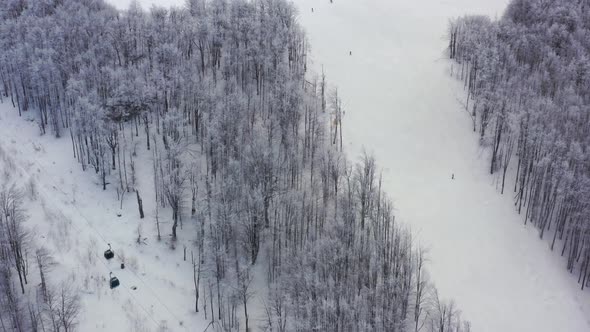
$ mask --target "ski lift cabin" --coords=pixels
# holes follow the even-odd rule
[[[110,276],[110,282],[109,280],[110,288],[113,289],[119,286],[120,284],[120,283],[117,277],[113,276],[112,271],[109,276]]]
[[[107,249],[104,253],[104,257],[108,260],[113,258],[114,257],[114,253],[111,248],[111,245],[109,244],[108,243],[109,249]]]

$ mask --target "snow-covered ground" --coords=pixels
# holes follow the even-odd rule
[[[551,253],[533,229],[523,227],[521,218],[514,212],[510,195],[500,196],[495,189],[494,180],[486,172],[487,158],[471,131],[471,121],[461,107],[461,85],[448,76],[449,63],[444,59],[445,29],[449,17],[474,13],[500,15],[508,0],[333,0],[295,0],[301,11],[301,22],[309,34],[316,72],[323,66],[330,82],[338,86],[346,108],[344,131],[350,155],[356,155],[365,147],[375,155],[384,172],[385,187],[396,203],[398,218],[412,226],[420,242],[431,249],[429,270],[442,296],[454,298],[475,331],[518,332],[590,331],[590,297],[579,291],[574,278],[566,272],[557,253]],[[38,183],[39,197],[30,213],[32,222],[44,219],[52,222],[38,225],[37,240],[51,248],[61,263],[54,273],[63,276],[74,267],[80,285],[87,285],[83,299],[86,305],[82,314],[81,331],[109,330],[114,331],[132,330],[137,322],[153,329],[163,321],[173,330],[201,331],[206,325],[202,315],[192,314],[192,277],[190,264],[183,261],[182,250],[169,250],[165,242],[154,242],[151,203],[146,208],[146,219],[139,221],[134,196],[125,198],[122,217],[116,217],[118,204],[112,191],[102,192],[93,178],[82,172],[72,156],[69,138],[58,140],[48,137],[40,137],[34,123],[24,121],[7,105],[0,105],[0,147],[6,151],[16,166],[15,174],[25,182],[31,177]],[[115,262],[104,263],[100,256],[106,241],[111,242],[119,255],[124,250],[128,269],[120,270]],[[113,292],[103,285],[111,269],[122,279],[122,286]],[[148,238],[143,246],[135,244],[136,230],[140,222]],[[182,5],[184,0],[140,0],[147,9],[152,3]],[[153,201],[148,184],[140,189],[145,203]],[[131,0],[108,0],[120,8],[125,9]],[[137,172],[149,172],[150,162],[146,158]],[[163,225],[163,234],[168,234],[170,225]]]
[[[448,75],[449,63],[444,56],[446,27],[449,18],[469,14],[483,14],[499,18],[507,4],[508,0],[333,0],[295,0],[301,11],[300,21],[308,32],[316,71],[323,65],[329,82],[336,84],[345,104],[344,134],[349,142],[348,151],[353,155],[360,153],[362,147],[375,154],[378,162],[384,169],[385,188],[393,198],[399,218],[412,226],[421,243],[430,249],[430,273],[442,296],[454,298],[475,331],[483,332],[532,331],[590,331],[590,298],[587,293],[579,292],[575,277],[567,273],[557,252],[550,252],[546,241],[540,241],[535,230],[524,227],[522,219],[514,211],[510,194],[502,196],[496,191],[494,180],[488,173],[487,154],[478,146],[470,119],[458,100],[464,100],[461,85]]]
[[[25,206],[28,217],[26,224],[32,235],[32,243],[47,248],[58,264],[48,276],[50,284],[57,285],[63,280],[70,280],[68,284],[81,290],[83,309],[79,317],[80,322],[79,331],[203,331],[208,324],[203,315],[194,313],[194,291],[192,266],[190,261],[191,238],[176,243],[177,250],[170,250],[170,223],[161,223],[162,239],[159,243],[155,237],[154,198],[150,154],[139,154],[136,161],[138,184],[144,203],[145,219],[140,219],[134,192],[125,194],[121,210],[115,190],[102,191],[98,178],[91,167],[84,173],[73,156],[69,137],[56,139],[50,135],[40,136],[35,114],[26,114],[21,118],[8,101],[0,105],[0,170],[3,175],[0,184],[6,184],[5,178],[30,192],[35,188],[35,200],[30,194]],[[113,290],[109,289],[108,277],[110,272],[120,279],[121,285]],[[108,261],[102,255],[111,242],[116,257]],[[36,284],[38,272],[33,267],[31,284]],[[169,210],[160,211],[163,220],[169,220]],[[187,262],[183,256],[183,245],[189,248]],[[144,141],[138,142],[136,137],[135,142],[128,141],[129,147],[136,143],[143,145]],[[142,235],[138,244],[138,228]],[[120,268],[121,261],[125,263],[125,269]],[[185,227],[193,223],[185,220]],[[32,288],[28,288],[33,296]]]

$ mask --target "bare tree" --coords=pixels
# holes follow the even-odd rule
[[[81,310],[80,297],[78,292],[76,289],[72,289],[72,283],[68,282],[63,282],[59,285],[55,310],[59,321],[64,332],[70,332],[74,330],[78,323],[77,320]]]
[[[426,302],[427,298],[427,294],[425,294],[427,291],[428,283],[427,279],[425,275],[425,264],[427,260],[426,255],[426,251],[423,247],[418,247],[416,255],[415,280],[415,299],[414,312],[415,332],[420,331],[424,325],[425,321],[422,317],[425,310],[424,306]]]
[[[4,228],[12,257],[12,262],[16,269],[20,284],[22,293],[25,293],[24,285],[27,283],[28,265],[26,261],[26,254],[28,243],[28,233],[22,225],[26,218],[22,205],[23,203],[24,194],[21,190],[17,189],[14,184],[7,188],[5,186],[0,194],[0,221],[3,221]]]
[[[193,269],[193,278],[195,290],[195,312],[199,312],[199,308],[198,304],[199,298],[199,291],[201,276],[202,255],[202,251],[203,250],[199,249],[199,254],[197,259],[196,261],[192,250],[191,253],[191,261]]]
[[[48,298],[48,291],[47,276],[48,274],[56,263],[55,261],[46,248],[42,247],[36,250],[36,258],[37,266],[39,271],[41,283],[40,286],[43,297],[44,302],[47,302]]]
[[[245,330],[250,332],[249,325],[248,302],[253,295],[253,294],[250,288],[252,281],[252,277],[250,273],[249,268],[245,268],[244,270],[238,273],[238,285],[237,294],[242,304],[244,309],[245,325]]]
[[[143,202],[141,198],[138,190],[137,189],[135,190],[136,194],[137,200],[140,217],[140,219],[144,219]]]
[[[180,215],[184,200],[184,186],[185,178],[183,173],[180,169],[176,168],[169,174],[164,182],[164,193],[169,204],[172,210],[172,217],[173,221],[172,230],[172,235],[174,241],[177,237],[177,228]]]

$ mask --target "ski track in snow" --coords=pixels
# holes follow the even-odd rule
[[[511,181],[507,180],[506,194],[501,197],[495,186],[495,178],[488,173],[488,154],[479,147],[470,119],[459,101],[465,99],[461,84],[449,76],[450,63],[444,53],[446,45],[445,33],[449,18],[470,14],[482,14],[499,18],[507,4],[507,0],[423,0],[411,1],[389,0],[336,0],[331,5],[329,1],[295,0],[300,9],[300,21],[307,31],[315,70],[320,73],[322,64],[329,83],[335,84],[344,100],[345,115],[343,131],[351,158],[359,155],[364,148],[375,155],[378,163],[384,170],[384,188],[394,200],[398,218],[412,227],[419,242],[430,249],[429,273],[444,298],[454,298],[465,319],[470,320],[474,331],[530,331],[539,332],[570,331],[590,331],[589,313],[590,305],[587,292],[580,292],[576,275],[571,275],[566,271],[558,250],[550,252],[547,241],[540,241],[537,231],[531,226],[523,227],[523,218],[516,213],[512,203]]]

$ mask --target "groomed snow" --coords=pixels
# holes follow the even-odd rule
[[[474,332],[521,332],[590,331],[590,299],[587,292],[580,292],[575,277],[567,273],[558,252],[550,252],[546,241],[540,241],[535,229],[523,227],[523,219],[514,212],[509,189],[504,197],[498,194],[494,180],[488,173],[487,153],[478,146],[470,118],[461,106],[463,100],[462,85],[449,76],[449,63],[445,58],[445,32],[449,18],[469,14],[481,14],[500,17],[508,0],[363,0],[334,0],[333,5],[327,0],[295,0],[301,11],[300,21],[308,32],[316,72],[323,66],[329,82],[336,84],[345,104],[344,134],[349,143],[347,147],[352,156],[359,154],[364,147],[375,155],[384,172],[385,190],[393,197],[399,219],[411,225],[420,242],[430,249],[430,273],[442,296],[455,299],[465,318],[471,321]]]

